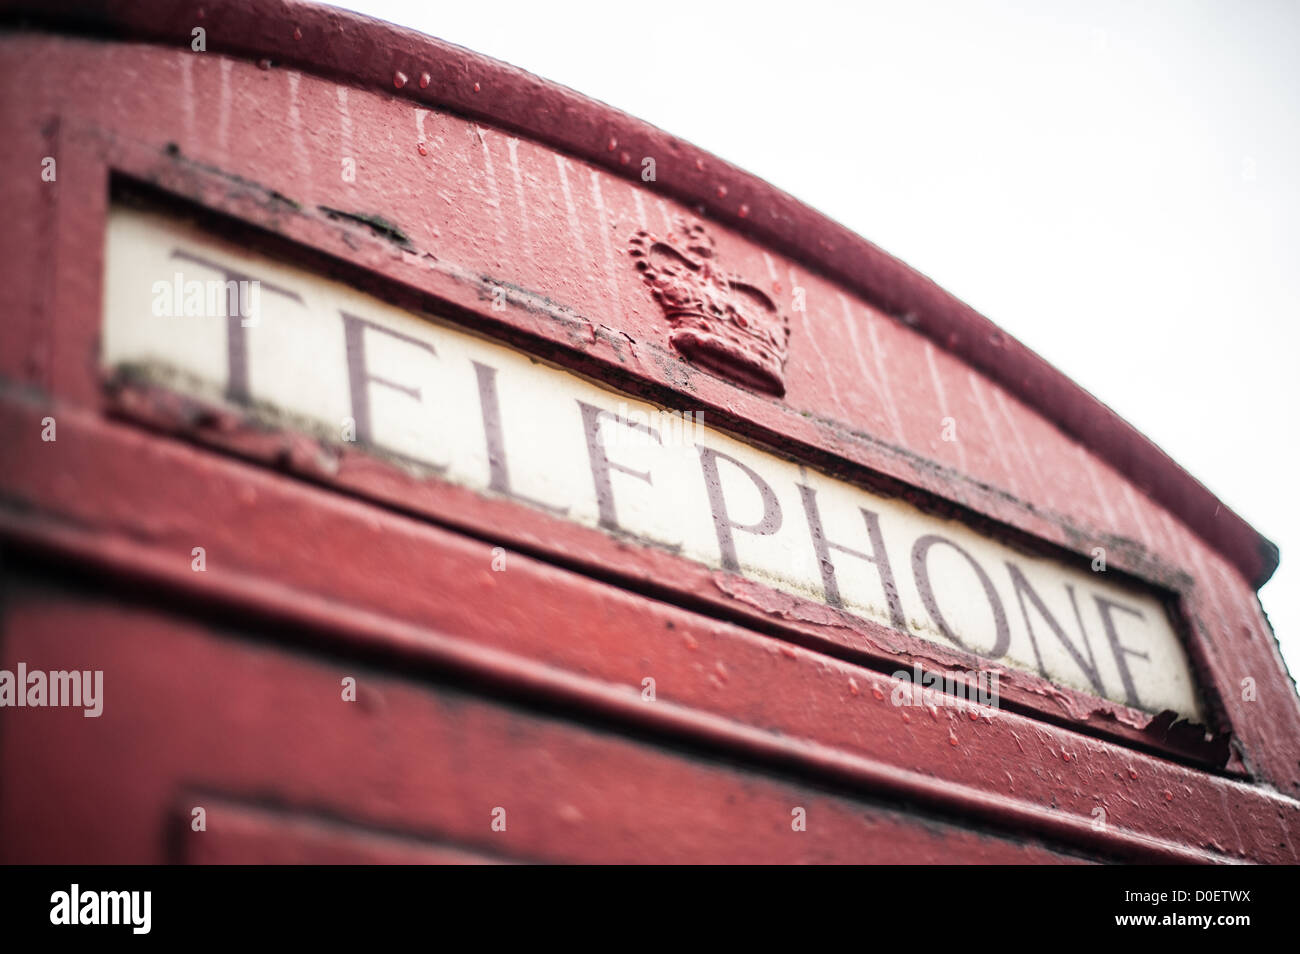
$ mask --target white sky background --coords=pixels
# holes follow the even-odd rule
[[[620,0],[440,3],[423,0],[354,0],[336,3],[493,56],[624,110],[766,179],[908,262],[1018,338],[1125,417],[1282,549],[1282,564],[1261,595],[1293,674],[1300,675],[1300,488],[1295,487],[1300,332],[1300,3],[1295,0],[1129,3],[1011,3],[990,1],[728,3]]]

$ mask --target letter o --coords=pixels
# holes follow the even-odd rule
[[[930,534],[919,537],[912,548],[912,568],[917,587],[926,610],[945,638],[964,650],[974,652],[952,632],[938,606],[929,577],[927,561],[930,549],[937,544],[946,544],[964,557],[975,571],[993,610],[996,638],[993,646],[987,655],[993,658],[1001,658],[1008,651],[1010,640],[1010,633],[1005,610],[990,578],[977,561],[955,542],[936,534]]]

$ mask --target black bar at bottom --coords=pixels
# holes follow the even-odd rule
[[[609,928],[670,943],[669,928],[712,927],[740,935],[783,921],[819,936],[833,921],[866,938],[886,924],[906,935],[975,939],[991,929],[1002,941],[1035,938],[1182,940],[1197,932],[1216,944],[1231,945],[1263,929],[1287,931],[1295,912],[1296,867],[1163,868],[1114,866],[1035,868],[900,868],[871,872],[837,871],[828,877],[774,870],[710,870],[705,881],[696,870],[651,868],[620,871],[573,868],[546,871],[459,868],[454,873],[411,868],[255,867],[11,867],[0,895],[0,919],[6,940],[72,938],[79,942],[118,939],[127,943],[291,938],[296,942],[423,935],[429,942],[462,944],[512,931],[534,944],[543,938],[614,940]],[[441,932],[456,926],[469,932],[457,943]]]

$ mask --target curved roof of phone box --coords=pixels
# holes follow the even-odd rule
[[[56,29],[189,47],[197,16],[206,27],[211,51],[262,60],[447,109],[523,135],[626,178],[639,178],[640,166],[620,163],[619,152],[607,149],[611,139],[637,155],[656,155],[660,188],[667,195],[842,284],[886,312],[896,316],[1008,390],[1116,468],[1231,561],[1256,589],[1270,578],[1278,563],[1278,548],[1227,507],[1151,441],[1049,363],[923,275],[851,231],[762,180],[617,109],[493,59],[402,27],[330,7],[273,0],[233,0],[192,5],[165,0],[19,0],[6,6],[3,19],[48,25]],[[431,81],[394,88],[395,72],[415,76],[428,71]]]

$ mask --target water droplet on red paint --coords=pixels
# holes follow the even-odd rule
[[[959,744],[957,738],[954,733],[950,730],[949,739],[949,744],[952,746],[956,746]]]
[[[621,165],[628,165],[631,161],[631,156],[626,150],[620,153],[619,161]]]
[[[610,137],[607,143],[607,151],[613,152],[617,147],[618,143],[616,138]]]
[[[704,167],[703,159],[697,157],[695,163],[697,170],[703,171]]]
[[[977,721],[979,718],[979,714],[977,710],[971,709],[969,712],[969,717],[971,721]]]
[[[903,711],[902,715],[905,723],[910,723],[911,719],[910,715],[907,711]]]
[[[1067,762],[1071,761],[1071,755],[1067,752],[1063,751],[1062,756],[1063,760]]]
[[[934,720],[938,721],[939,717],[938,707],[934,705],[930,705],[928,708],[931,715]]]
[[[1138,778],[1138,773],[1134,769],[1130,768],[1128,772],[1130,779],[1135,780]]]
[[[394,74],[393,81],[395,88],[403,88],[407,82],[408,78],[402,71],[397,71]]]
[[[728,672],[723,662],[719,660],[715,665],[715,670],[719,678],[725,681],[729,678]]]
[[[419,142],[417,146],[418,151],[421,156],[427,155],[427,151],[425,143]]]
[[[859,689],[855,679],[849,678],[849,690],[851,695],[855,696],[859,695]]]
[[[299,28],[295,27],[293,34],[293,40],[297,41],[302,39],[302,33]]]
[[[719,199],[724,198],[727,194],[727,188],[723,185],[719,185],[716,189],[716,194]]]
[[[476,82],[473,87],[474,92],[476,93],[480,92],[481,88],[479,83]]]
[[[692,651],[698,649],[698,643],[692,635],[688,633],[684,633],[684,640],[688,649]]]
[[[1172,792],[1167,789],[1164,793],[1166,802],[1172,802],[1174,797]]]
[[[783,645],[779,648],[782,654],[791,659],[797,659],[797,651],[792,647],[787,645]]]
[[[748,218],[750,210],[748,204],[742,204],[739,208],[738,213],[739,217],[744,218]]]
[[[880,701],[884,699],[884,695],[882,691],[877,687],[873,687],[872,692],[873,695],[876,700]]]
[[[431,82],[431,75],[427,72],[422,72],[420,77],[419,84],[422,89],[428,88]]]

